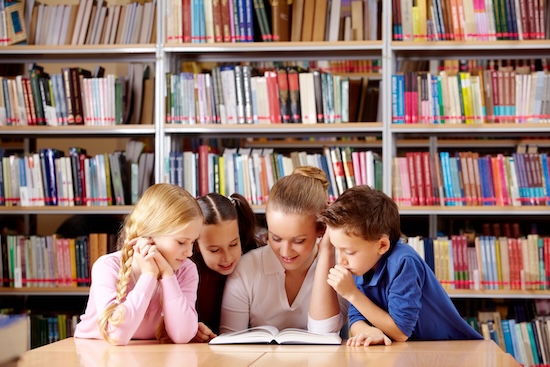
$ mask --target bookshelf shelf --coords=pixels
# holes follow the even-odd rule
[[[546,290],[447,290],[448,295],[452,298],[466,298],[489,299],[550,299],[550,291]]]
[[[166,43],[163,49],[167,53],[186,55],[185,58],[195,61],[241,61],[245,59],[249,61],[262,61],[273,59],[282,61],[289,60],[319,59],[324,60],[360,59],[365,57],[380,58],[384,47],[382,41],[348,41],[344,42],[279,42],[257,43],[238,43],[190,44],[176,44]]]
[[[103,136],[115,136],[122,135],[126,136],[147,135],[151,135],[155,134],[155,129],[154,125],[125,125],[103,126],[70,125],[72,126],[2,126],[1,130],[1,134],[4,135],[28,137],[35,136],[48,136],[52,135],[59,136],[67,135],[74,136],[86,135]]]
[[[493,56],[510,57],[510,52],[521,52],[521,58],[538,57],[550,54],[550,43],[546,40],[519,40],[517,41],[446,41],[424,42],[401,42],[393,41],[390,45],[391,50],[399,56],[410,58],[449,58],[453,57],[468,58],[487,58],[487,56]]]
[[[254,124],[222,125],[182,125],[166,124],[163,131],[167,134],[203,135],[222,136],[265,136],[274,137],[278,135],[286,136],[309,135],[329,135],[333,136],[339,134],[351,135],[378,134],[382,134],[383,130],[383,124],[378,123],[352,123],[330,124]]]
[[[32,287],[22,288],[0,287],[0,295],[3,296],[87,296],[89,293],[89,287]]]
[[[504,124],[478,124],[462,125],[436,124],[432,125],[420,124],[392,124],[391,129],[392,133],[413,134],[427,134],[431,135],[448,134],[476,134],[480,133],[488,135],[505,134],[508,136],[512,133],[521,136],[545,133],[550,132],[550,124],[538,123],[508,123]]]
[[[486,216],[490,215],[501,216],[521,216],[526,215],[543,216],[548,215],[548,206],[461,206],[452,207],[432,206],[426,206],[406,207],[400,206],[399,209],[401,215],[430,215],[475,216]]]
[[[0,47],[0,63],[12,63],[26,61],[37,61],[60,62],[65,63],[83,60],[90,61],[105,61],[109,62],[126,61],[155,61],[157,48],[155,44],[127,44],[125,45],[92,45],[74,46],[70,45],[58,46],[37,45],[15,46],[8,46]],[[67,56],[70,56],[70,60],[67,60]]]
[[[32,207],[2,206],[0,209],[0,215],[5,214],[12,215],[41,214],[108,214],[112,215],[121,214],[128,214],[134,206],[40,206]]]

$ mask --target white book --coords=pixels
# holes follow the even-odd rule
[[[205,0],[203,1],[204,5],[204,20],[205,24],[206,42],[209,43],[214,43],[214,31],[213,8],[213,1],[211,0]]]
[[[255,79],[255,84],[258,113],[257,112],[258,118],[257,116],[258,123],[263,124],[270,123],[270,115],[268,98],[267,83],[266,77],[262,76],[252,77],[252,79]]]
[[[100,38],[99,43],[100,44],[108,44],[110,38],[111,30],[113,26],[113,21],[115,5],[108,5],[107,8],[107,17],[105,21],[105,26]]]
[[[328,41],[339,41],[340,22],[340,18],[341,0],[332,0],[331,4],[330,13],[330,17],[328,20]]]
[[[142,4],[138,4],[135,6],[134,15],[134,19],[133,23],[129,37],[129,42],[130,44],[134,44],[139,43],[140,39],[141,28],[145,27],[144,26],[143,19],[143,15],[144,5]]]
[[[33,153],[32,157],[28,157],[29,165],[33,171],[33,176],[35,180],[34,193],[34,199],[35,197],[34,204],[36,206],[45,206],[43,179],[41,165],[40,157],[38,153]]]
[[[289,328],[279,331],[275,326],[259,326],[235,332],[222,334],[216,337],[208,343],[212,345],[219,344],[269,344],[273,342],[280,344],[317,344],[340,345],[343,341],[337,333],[317,334],[301,329]]]
[[[313,73],[308,72],[308,73],[299,73],[300,96],[300,100],[302,117],[302,124],[313,124],[317,123],[316,110],[315,106],[314,83]]]
[[[136,43],[142,44],[149,43],[149,39],[146,38],[149,33],[149,29],[152,24],[152,18],[154,14],[153,2],[147,2],[143,4],[143,8],[142,21],[138,30],[139,34]]]
[[[157,0],[153,0],[152,2],[151,9],[151,15],[149,18],[149,22],[147,26],[147,33],[145,39],[142,43],[150,43],[152,42],[151,38],[152,38],[153,31],[153,27],[157,27],[156,26],[155,20],[157,12],[156,9],[158,4]],[[154,40],[153,43],[155,42]]]
[[[80,30],[78,36],[77,45],[83,45],[86,39],[88,31],[88,26],[92,20],[90,19],[92,14],[92,7],[94,0],[87,0],[86,4],[80,25]],[[78,16],[77,21],[75,25],[75,29],[79,26],[78,20]]]
[[[104,5],[99,11],[99,20],[97,24],[97,27],[93,36],[91,44],[100,44],[100,41],[103,33],[105,21],[107,16],[107,9]]]
[[[220,71],[222,87],[222,91],[224,98],[225,106],[227,117],[227,124],[237,124],[237,99],[236,94],[235,71],[233,68],[225,68]]]
[[[80,0],[78,8],[76,20],[71,41],[71,45],[77,45],[80,35],[81,30],[82,32],[82,20],[84,16],[85,10],[86,7],[89,0]]]
[[[66,187],[66,191],[68,202],[68,206],[74,206],[74,187],[73,183],[72,168],[71,159],[70,157],[66,157],[64,158],[65,168],[66,172],[64,172],[64,186]]]
[[[66,5],[61,8],[63,9],[62,16],[61,28],[59,32],[59,36],[57,40],[57,45],[64,45],[67,38],[67,35],[70,18],[71,16],[72,6],[68,5]]]
[[[93,44],[93,40],[95,39],[95,35],[97,31],[98,23],[99,23],[100,11],[102,7],[103,0],[94,0],[95,4],[92,7],[92,11],[90,21],[88,25],[88,32],[87,32],[84,44],[88,45]]]
[[[129,17],[125,33],[123,33],[123,40],[125,40],[121,43],[129,44],[133,42],[132,41],[134,27],[136,23],[136,16],[138,11],[139,5],[138,3],[132,3],[130,4],[129,5],[129,14],[128,12]]]
[[[94,0],[87,0],[86,7],[85,7],[83,16],[81,22],[81,29],[79,33],[79,37],[77,43],[77,45],[84,45],[86,40],[88,31],[89,25],[92,20],[91,19],[92,7]],[[77,22],[75,25],[75,30],[78,26],[78,16],[77,18]]]
[[[119,30],[120,26],[119,21],[120,23],[120,14],[122,9],[122,5],[114,5],[114,11],[112,23],[109,34],[109,38],[108,39],[107,44],[115,44],[116,37],[117,33]]]
[[[31,337],[30,333],[31,327],[30,319],[28,315],[19,314],[21,315],[2,315],[0,318],[0,340],[3,340],[0,344],[0,364],[5,364],[10,365],[10,362],[15,360],[29,350]]]

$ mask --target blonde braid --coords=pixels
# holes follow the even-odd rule
[[[133,227],[129,225],[126,228],[123,243],[121,250],[121,262],[119,272],[119,278],[117,284],[117,291],[114,302],[107,305],[102,315],[98,320],[99,328],[101,334],[105,340],[112,344],[116,344],[116,341],[109,335],[109,327],[115,327],[121,323],[124,319],[125,306],[119,307],[123,303],[127,294],[128,284],[130,280],[132,271],[132,263],[134,251],[132,246],[128,245],[130,239],[137,237],[129,234],[133,231],[128,227]]]

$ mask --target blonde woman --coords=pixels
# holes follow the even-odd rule
[[[75,337],[82,338],[104,339],[115,345],[126,345],[132,339],[158,339],[162,341],[170,340],[175,343],[187,343],[196,335],[198,326],[198,319],[195,307],[198,282],[198,273],[195,264],[188,258],[192,255],[193,245],[200,233],[204,220],[198,202],[186,191],[178,186],[167,184],[157,184],[148,188],[125,220],[119,239],[119,251],[102,256],[94,264],[92,270],[92,280],[88,302],[85,312],[76,328]]]
[[[326,226],[317,220],[317,214],[326,208],[328,201],[328,181],[324,171],[315,167],[306,166],[296,168],[293,173],[278,180],[270,191],[266,211],[266,218],[268,233],[268,245],[250,251],[242,257],[235,270],[226,280],[222,304],[220,327],[220,333],[239,331],[251,327],[266,325],[276,326],[279,330],[286,328],[298,328],[320,333],[338,332],[344,326],[347,316],[347,301],[338,297],[335,291],[327,284],[326,275],[335,262],[334,251],[327,238],[323,238]]]

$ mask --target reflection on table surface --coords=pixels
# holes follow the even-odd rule
[[[188,367],[211,366],[236,367],[247,366],[259,367],[278,366],[292,367],[355,366],[397,367],[406,366],[478,366],[495,367],[520,366],[510,355],[505,353],[492,341],[460,341],[414,342],[395,343],[390,346],[355,347],[318,345],[221,345],[195,344],[159,344],[155,341],[133,341],[127,346],[113,346],[102,340],[76,339],[70,338],[27,352],[17,364],[18,367],[54,366],[111,367],[166,367],[183,366]]]

